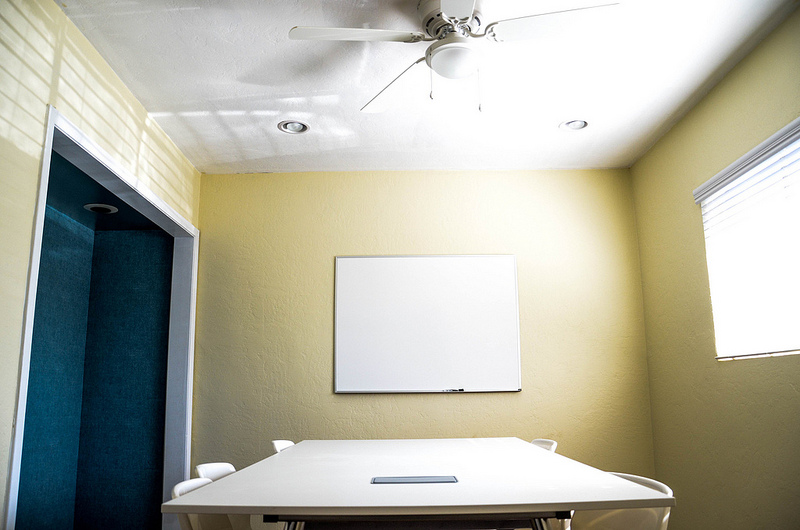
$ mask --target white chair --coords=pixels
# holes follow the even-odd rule
[[[208,478],[213,481],[235,472],[236,470],[232,464],[224,462],[215,462],[213,463],[209,463],[199,464],[195,467],[195,471],[198,477],[203,478]]]
[[[253,528],[264,528],[268,530],[302,530],[304,526],[304,522],[274,523],[263,523],[257,527],[254,521],[250,521]],[[294,442],[290,440],[272,440],[273,447],[276,453],[278,453],[294,445]]]
[[[285,449],[294,445],[294,442],[287,440],[273,440],[272,443],[274,449],[276,453],[280,452]]]
[[[199,514],[177,514],[180,526],[182,530],[233,530],[227,516]],[[210,478],[195,478],[183,481],[177,484],[173,487],[172,494],[173,499],[213,482]]]
[[[558,444],[557,441],[548,439],[534,439],[531,443],[535,445],[543,448],[552,452],[555,452]]]
[[[211,463],[198,464],[195,468],[195,471],[198,477],[209,479],[213,481],[222,478],[235,472],[236,470],[232,464],[225,462],[215,462]],[[228,520],[229,526],[233,530],[250,530],[254,527],[251,523],[251,516],[242,514],[229,514],[225,516]]]
[[[555,519],[545,519],[540,521],[540,527],[546,530],[563,530],[565,527],[562,521]],[[531,441],[532,444],[552,452],[556,452],[557,442],[554,440],[537,438]]]
[[[172,500],[187,493],[212,482],[212,479],[200,478],[195,478],[183,481],[175,485],[172,490]]]
[[[572,518],[571,525],[571,530],[667,530],[670,511],[670,507],[659,507],[657,508],[644,508],[609,510],[599,510],[575,511]],[[621,473],[611,473],[617,476],[623,478],[671,496],[673,495],[672,490],[664,484],[649,478]]]

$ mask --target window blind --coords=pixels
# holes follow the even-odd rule
[[[719,359],[782,354],[800,352],[800,193],[797,188],[800,177],[800,118],[695,191],[695,201],[701,203],[717,353]]]

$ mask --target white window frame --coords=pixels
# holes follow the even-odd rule
[[[797,118],[788,125],[709,180],[697,188],[693,192],[695,203],[699,204],[727,186],[745,175],[767,159],[791,145],[800,141],[800,118]],[[770,357],[800,354],[800,343],[797,348],[780,351],[767,351],[744,354],[722,354],[717,350],[717,360],[723,361],[750,358]],[[715,326],[715,336],[717,331]]]

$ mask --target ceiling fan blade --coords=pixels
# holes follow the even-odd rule
[[[317,40],[340,41],[381,41],[404,42],[418,42],[425,39],[425,35],[420,32],[398,31],[391,30],[356,28],[344,28],[310,27],[298,26],[293,28],[289,32],[289,38],[295,40]]]
[[[405,74],[415,66],[425,61],[425,57],[422,57],[414,62],[396,77],[385,87],[368,102],[360,109],[361,112],[370,113],[376,113],[384,110],[376,104],[382,95],[397,81]]]
[[[471,18],[474,11],[476,0],[441,0],[441,10],[443,14],[452,19],[468,20]]]
[[[615,6],[620,4],[618,2],[599,5],[590,6],[538,14],[495,22],[490,24],[486,28],[485,33],[488,38],[497,42],[506,42],[526,39],[535,37],[535,26],[538,18],[551,15],[572,13],[592,9]]]

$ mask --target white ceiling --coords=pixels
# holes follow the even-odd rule
[[[430,99],[432,77],[424,63],[413,68],[378,99],[382,113],[362,113],[359,109],[425,52],[428,43],[289,41],[287,32],[295,25],[370,28],[421,31],[413,0],[65,0],[59,4],[196,168],[205,173],[231,173],[360,170],[606,168],[629,167],[742,57],[798,5],[797,0],[621,0],[619,5],[543,17],[529,40],[505,43],[482,41],[483,58],[479,76],[458,82],[433,78],[434,100]],[[608,2],[586,0],[478,0],[485,27],[488,22]],[[287,118],[309,123],[310,131],[299,136],[282,133],[276,125]],[[585,119],[590,126],[579,132],[558,128],[561,121]]]

